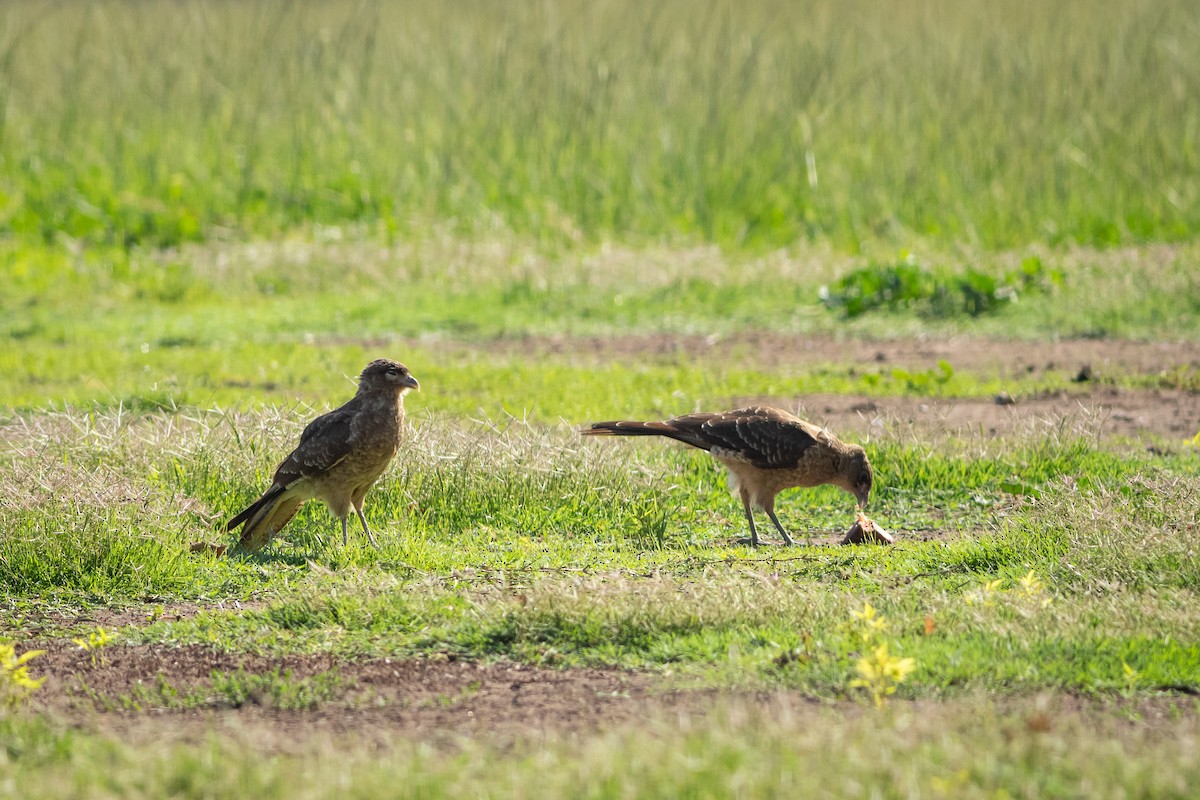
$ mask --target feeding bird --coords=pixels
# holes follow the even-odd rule
[[[784,489],[831,484],[854,495],[861,507],[868,503],[874,474],[862,446],[843,442],[830,433],[783,410],[762,405],[723,412],[704,412],[685,415],[662,421],[616,421],[598,422],[581,431],[582,435],[605,436],[665,436],[705,450],[730,471],[731,487],[741,498],[750,530],[749,544],[756,547],[760,544],[752,509],[757,508],[765,512],[788,545],[794,545],[793,539],[779,521],[774,511],[774,499]]]

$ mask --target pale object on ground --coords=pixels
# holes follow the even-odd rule
[[[895,544],[894,536],[880,526],[860,511],[856,521],[841,541],[841,545],[870,543],[881,544]]]

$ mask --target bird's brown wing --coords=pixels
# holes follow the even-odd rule
[[[318,417],[308,424],[302,433],[299,444],[276,469],[272,484],[260,498],[226,523],[226,530],[232,530],[250,519],[249,527],[253,527],[257,517],[264,509],[273,508],[285,491],[300,478],[319,476],[350,455],[353,443],[351,424],[355,411],[350,402],[341,407]],[[290,514],[279,527],[291,518]]]
[[[586,435],[636,436],[653,435],[668,437],[708,451],[720,450],[722,455],[741,459],[761,469],[779,469],[795,467],[807,450],[819,442],[817,429],[785,411],[769,407],[757,406],[719,413],[703,412],[680,416],[661,422],[618,421],[598,422],[581,432]]]
[[[302,477],[310,478],[323,474],[346,458],[352,451],[354,444],[352,422],[358,411],[353,400],[339,408],[318,417],[308,424],[302,433],[299,444],[278,467],[273,478],[273,484],[284,488]]]
[[[711,415],[692,415],[678,420],[687,420],[692,425],[691,417],[708,417],[699,421],[699,434],[710,443],[709,450],[717,448],[762,469],[783,469],[795,467],[809,449],[820,444],[813,428],[787,412],[765,407],[753,407]]]

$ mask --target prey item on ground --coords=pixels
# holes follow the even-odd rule
[[[860,511],[857,516],[857,520],[841,541],[841,545],[870,543],[883,544],[894,544],[895,540],[893,535],[881,527],[873,520]]]

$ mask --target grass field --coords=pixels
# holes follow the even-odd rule
[[[805,240],[830,240],[849,252],[879,238],[935,240],[988,247],[1020,247],[1032,241],[1097,245],[1188,240],[1200,214],[1200,63],[1192,43],[1200,23],[1188,0],[1143,0],[1111,5],[916,0],[887,4],[672,2],[654,5],[570,0],[500,9],[486,2],[389,4],[376,2],[147,3],[19,0],[0,11],[0,72],[4,103],[0,229],[46,241],[172,245],[229,229],[271,236],[298,226],[360,224],[397,241],[435,221],[462,235],[505,230],[560,249],[608,239],[707,241],[729,246],[774,247]]]
[[[1187,2],[1074,3],[597,3],[19,2],[0,9],[0,796],[50,796],[460,796],[1189,797],[1200,775],[1200,563],[1194,544],[1200,510],[1200,132],[1200,13]],[[797,409],[866,447],[876,472],[870,514],[899,537],[893,548],[835,545],[853,519],[853,499],[831,487],[783,494],[778,511],[802,546],[746,549],[742,511],[711,458],[661,441],[583,441],[576,429],[594,419],[661,417],[753,401]],[[348,398],[363,363],[384,354],[405,361],[423,386],[407,400],[411,430],[400,457],[366,499],[379,550],[354,529],[345,548],[325,508],[310,503],[264,554],[213,555],[190,546],[232,542],[221,523],[256,497],[310,418]]]

